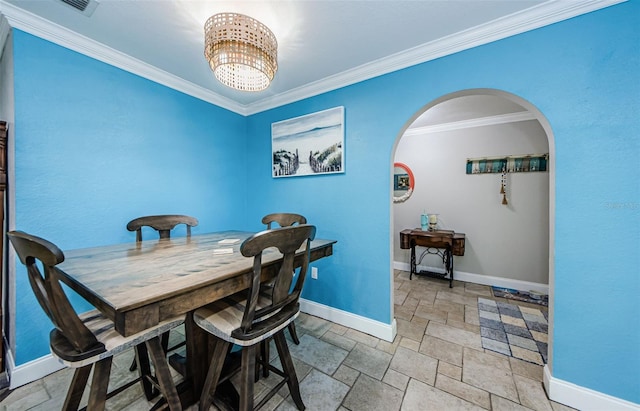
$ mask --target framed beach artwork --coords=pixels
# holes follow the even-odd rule
[[[344,107],[341,106],[278,122],[272,124],[272,174],[274,178],[325,174],[344,173]]]

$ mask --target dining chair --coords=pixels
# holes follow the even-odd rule
[[[132,220],[127,223],[126,227],[128,231],[136,231],[136,242],[140,242],[143,240],[142,235],[142,231],[143,227],[150,227],[158,232],[160,239],[170,238],[171,232],[177,225],[182,224],[186,225],[186,236],[191,237],[191,227],[197,226],[199,222],[196,218],[185,215],[153,215],[139,217]],[[170,348],[169,345],[170,332],[168,330],[161,338],[161,343],[165,353],[176,350],[178,348],[185,345],[186,342],[183,340]],[[129,369],[133,372],[137,366],[135,359]]]
[[[288,227],[297,224],[299,225],[307,223],[307,219],[302,215],[294,213],[272,213],[262,217],[262,223],[267,225],[267,229],[277,228],[277,226],[284,227]],[[270,351],[269,340],[264,340],[258,353],[258,358],[262,358],[263,360],[256,363],[256,380],[259,380],[259,369],[263,361],[270,358]],[[292,340],[296,345],[300,344],[295,325],[295,322],[291,322],[288,327],[289,332]],[[269,289],[274,285],[271,283],[263,283],[262,287],[263,291],[261,292],[269,292]],[[263,375],[265,378],[269,376],[269,371],[268,367],[263,367]]]
[[[267,225],[267,229],[271,229],[273,224],[276,223],[281,227],[286,227],[296,225],[307,224],[307,220],[303,215],[292,213],[273,213],[267,215],[262,218],[262,223]],[[296,345],[300,344],[294,322],[291,322],[288,327],[292,340]],[[268,370],[265,370],[265,377],[268,377]],[[265,345],[267,351],[266,354],[268,359],[268,346]],[[269,283],[267,286],[271,286]]]
[[[281,227],[286,227],[291,226],[297,224],[307,224],[307,219],[303,216],[299,214],[291,213],[273,213],[266,215],[262,218],[262,223],[267,225],[267,229],[271,229],[273,223],[277,223]]]
[[[50,332],[50,349],[52,354],[59,362],[75,370],[62,410],[78,410],[90,374],[93,368],[93,375],[86,410],[104,410],[106,401],[110,398],[140,381],[148,401],[156,397],[155,388],[159,389],[170,410],[181,410],[181,405],[160,340],[160,335],[183,322],[183,317],[166,320],[153,327],[128,337],[121,336],[115,329],[113,321],[103,316],[97,309],[78,315],[72,306],[61,285],[61,273],[57,265],[64,261],[64,254],[56,245],[42,238],[19,231],[12,231],[7,234],[20,260],[26,267],[30,285],[41,307],[54,325],[54,329]],[[130,348],[134,348],[140,369],[138,377],[109,392],[108,387],[113,356]],[[155,376],[151,373],[149,359],[150,355],[155,371]]]
[[[250,237],[241,244],[240,251],[244,257],[253,257],[253,268],[250,278],[249,289],[210,304],[194,311],[194,323],[212,335],[212,356],[199,405],[201,411],[208,410],[219,382],[226,354],[233,343],[241,347],[240,384],[240,410],[245,411],[254,409],[254,373],[257,347],[265,340],[273,337],[279,356],[282,369],[278,369],[266,360],[264,366],[284,378],[270,390],[255,407],[256,409],[265,404],[286,382],[294,402],[299,410],[305,409],[300,393],[297,376],[284,334],[284,329],[299,315],[299,299],[308,269],[310,257],[310,243],[315,236],[316,226],[302,225],[262,231]],[[272,290],[269,294],[261,293],[262,260],[275,254],[282,257],[282,262],[275,277]],[[304,244],[298,274],[292,287],[296,253]]]
[[[187,237],[191,237],[191,227],[197,226],[199,223],[197,219],[193,217],[184,215],[155,215],[136,218],[128,222],[126,228],[130,231],[136,231],[136,241],[138,242],[142,241],[142,227],[150,227],[157,231],[161,239],[166,238],[170,238],[170,233],[178,224],[186,224],[186,233]]]

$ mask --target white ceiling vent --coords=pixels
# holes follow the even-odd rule
[[[88,17],[92,15],[96,8],[98,4],[99,4],[97,0],[59,0],[62,2],[72,7],[76,10]]]

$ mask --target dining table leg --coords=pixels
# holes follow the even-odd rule
[[[185,379],[191,381],[194,399],[199,399],[207,374],[209,361],[208,346],[208,333],[196,325],[193,316],[193,312],[186,313],[185,324],[186,350],[186,362],[187,362]]]

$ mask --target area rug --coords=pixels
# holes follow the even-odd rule
[[[533,292],[521,291],[502,287],[492,286],[492,291],[494,296],[503,298],[512,299],[539,305],[548,306],[548,295]]]
[[[482,298],[478,298],[478,304],[481,338],[483,348],[489,350],[536,364],[543,365],[547,363],[547,343],[548,329],[547,312],[536,308],[522,307],[512,304]]]

